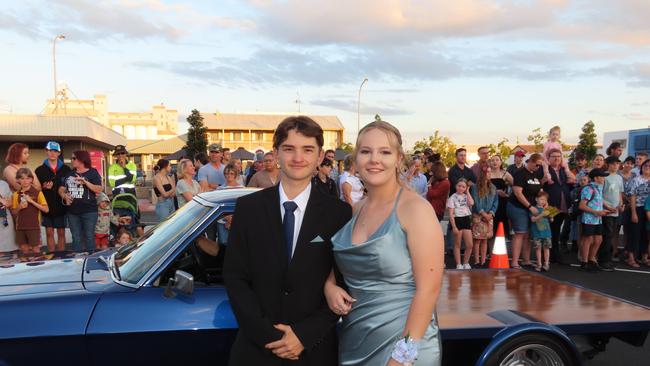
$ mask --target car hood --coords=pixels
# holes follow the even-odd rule
[[[76,258],[74,259],[52,260],[46,261],[4,265],[0,266],[0,296],[7,295],[16,295],[49,292],[69,291],[83,289],[82,278],[82,274],[84,263],[84,258]]]

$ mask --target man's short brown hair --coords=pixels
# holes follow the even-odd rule
[[[281,144],[287,139],[289,131],[293,130],[307,137],[312,137],[316,139],[319,149],[322,149],[324,143],[323,132],[322,128],[312,119],[306,116],[292,116],[286,118],[279,124],[274,133],[273,140],[273,148],[278,149]]]

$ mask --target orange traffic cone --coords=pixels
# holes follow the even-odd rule
[[[510,268],[504,233],[503,223],[499,222],[496,234],[492,252],[490,259],[489,268],[494,268],[499,269]]]

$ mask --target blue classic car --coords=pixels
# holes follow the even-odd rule
[[[236,197],[255,191],[251,189],[235,189],[215,192],[198,197],[149,231],[137,242],[119,249],[96,253],[86,258],[57,260],[2,266],[0,270],[0,366],[49,364],[60,365],[158,365],[162,364],[225,365],[237,326],[228,301],[221,276],[223,254],[211,258],[197,247],[196,240],[216,220],[233,210]]]
[[[255,189],[228,189],[202,194],[152,229],[136,242],[121,248],[96,253],[86,258],[60,260],[0,266],[0,366],[35,365],[226,365],[237,327],[222,280],[223,246],[216,257],[205,254],[199,247],[200,237],[219,229],[224,217],[232,213],[236,198],[255,191]],[[584,359],[603,351],[610,338],[615,337],[637,346],[643,345],[650,329],[650,310],[645,308],[523,270],[490,270],[458,271],[452,270],[445,273],[437,309],[443,343],[443,365],[511,366],[520,365],[580,365]],[[223,239],[225,231],[220,230],[219,239]]]

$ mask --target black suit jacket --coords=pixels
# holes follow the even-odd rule
[[[238,199],[229,236],[229,242],[224,265],[224,278],[230,302],[239,325],[239,331],[231,351],[230,366],[265,365],[337,365],[338,354],[335,327],[338,316],[329,310],[323,292],[323,286],[334,264],[330,238],[351,218],[351,207],[338,199],[326,196],[312,187],[310,195],[293,256],[290,262],[287,258],[280,207],[279,186],[274,186]],[[281,360],[263,345],[283,338],[283,334],[272,326],[279,323],[290,325],[305,348],[298,361]],[[323,242],[311,242],[319,235]]]

